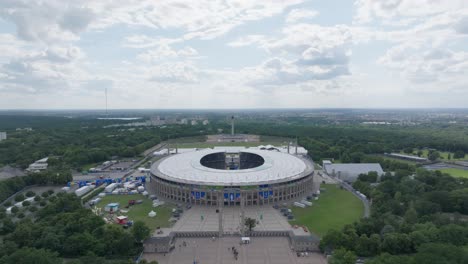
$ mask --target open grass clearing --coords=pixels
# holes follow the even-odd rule
[[[97,205],[97,207],[101,207],[103,211],[105,206],[110,203],[120,203],[120,209],[128,210],[124,207],[127,206],[129,200],[143,200],[143,204],[137,204],[133,206],[129,207],[127,215],[129,219],[135,221],[139,220],[144,222],[151,230],[155,230],[158,227],[169,227],[170,225],[169,218],[171,217],[171,213],[172,207],[166,204],[155,208],[152,207],[152,201],[139,193],[134,195],[108,195],[102,198],[102,199]],[[156,217],[152,218],[147,215],[152,210],[157,213]]]
[[[438,169],[443,173],[447,173],[454,177],[464,178],[468,178],[468,170],[459,169],[453,168],[448,168],[444,169]]]
[[[350,192],[342,189],[338,185],[332,184],[322,184],[321,187],[327,190],[321,194],[319,200],[313,201],[313,205],[305,208],[293,207],[292,211],[296,219],[289,222],[293,225],[306,225],[311,232],[320,236],[325,235],[327,231],[332,229],[339,230],[345,225],[353,223],[362,217],[364,212],[364,207],[362,202]]]
[[[211,142],[198,142],[194,143],[177,143],[177,145],[173,144],[170,145],[171,148],[175,148],[176,146],[179,148],[212,148],[216,146],[238,146],[251,147],[255,147],[261,145],[266,145],[270,144],[271,145],[277,146],[284,145],[280,142],[218,142],[220,143],[216,142],[215,143]]]

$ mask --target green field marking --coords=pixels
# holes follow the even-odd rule
[[[280,142],[212,142],[196,142],[192,143],[174,143],[170,144],[170,148],[175,148],[176,146],[179,148],[212,148],[216,146],[231,146],[250,147],[255,147],[261,145],[266,145],[270,144],[271,145],[278,146],[285,145]]]
[[[464,158],[459,158],[457,159],[453,158],[454,153],[452,152],[444,151],[440,151],[436,150],[440,155],[440,159],[444,160],[448,160],[448,156],[449,154],[451,155],[451,159],[449,160],[456,160],[454,161],[461,160],[465,160],[466,154]],[[422,153],[421,157],[426,158],[428,158],[429,149],[421,149]],[[400,154],[417,156],[418,149],[414,149],[413,152],[414,153],[408,154],[401,151],[400,150]]]
[[[295,207],[291,208],[296,219],[290,222],[291,225],[306,225],[311,232],[320,236],[325,235],[327,231],[332,229],[339,230],[344,226],[352,223],[358,220],[363,216],[364,210],[363,203],[349,191],[343,190],[337,185],[331,184],[322,184],[321,187],[327,190],[321,194],[319,200],[313,202],[312,206],[304,208]]]
[[[133,195],[110,195],[103,197],[101,201],[97,205],[97,207],[100,207],[104,210],[105,205],[116,202],[120,204],[120,209],[128,210],[125,207],[128,203],[129,200],[143,200],[143,203],[132,206],[128,209],[129,211],[127,215],[129,219],[135,221],[139,220],[144,222],[151,230],[155,230],[158,227],[169,227],[170,225],[169,219],[171,216],[171,212],[172,208],[167,205],[158,206],[157,208],[152,208],[152,201],[144,196],[139,194]],[[148,214],[151,210],[155,211],[158,214],[153,218],[149,217]]]
[[[468,170],[459,169],[453,168],[448,168],[444,169],[437,169],[443,173],[447,173],[454,177],[464,178],[468,178]]]

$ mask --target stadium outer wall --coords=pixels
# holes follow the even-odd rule
[[[301,199],[313,193],[314,188],[313,171],[308,175],[296,180],[286,182],[263,185],[247,186],[209,186],[189,184],[166,180],[151,173],[151,183],[157,197],[166,200],[170,200],[179,203],[183,203],[197,205],[218,206],[220,202],[224,202],[224,206],[234,206],[239,205],[242,199],[246,206],[255,205],[259,205],[276,204],[297,199]]]

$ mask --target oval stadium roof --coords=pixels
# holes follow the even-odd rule
[[[227,152],[232,153],[232,148],[227,148],[218,147],[215,149],[206,149],[169,156],[158,161],[152,165],[151,172],[161,178],[172,181],[200,185],[227,186],[236,186],[259,185],[285,182],[301,178],[313,172],[313,166],[312,162],[301,157],[281,152],[255,149],[244,149],[239,151],[260,155],[265,161],[263,164],[255,168],[238,170],[225,170],[209,168],[204,166],[200,163],[201,158],[209,154],[223,152]]]

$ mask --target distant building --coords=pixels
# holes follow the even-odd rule
[[[193,126],[198,124],[197,120],[192,120],[191,123],[192,127]]]
[[[391,154],[386,154],[387,156],[400,159],[413,161],[418,162],[425,162],[429,160],[426,158],[411,155],[407,155],[398,153],[389,153]]]
[[[29,132],[34,130],[30,127],[25,127],[27,128],[16,128],[16,131],[26,131]]]
[[[31,164],[29,166],[26,170],[30,172],[37,172],[48,169],[47,168],[48,166],[47,160],[48,162],[48,157],[38,160]]]
[[[5,132],[0,132],[0,141],[6,140],[7,138],[7,133]]]
[[[360,174],[367,174],[370,172],[376,172],[379,177],[383,175],[384,171],[379,163],[357,163],[335,164],[331,163],[328,159],[323,162],[323,169],[328,175],[333,176],[344,181],[349,182],[355,182]]]
[[[151,125],[158,126],[164,125],[166,124],[165,120],[160,118],[160,116],[154,116],[156,117],[151,117],[150,120]]]
[[[180,124],[185,125],[189,124],[188,123],[188,119],[184,118],[182,120],[181,118]]]
[[[209,121],[207,120],[205,120],[201,123],[204,125],[208,125],[209,123]]]

